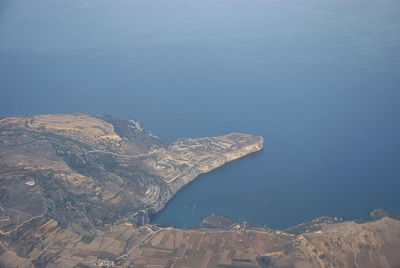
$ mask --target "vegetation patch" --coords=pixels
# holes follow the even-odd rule
[[[93,241],[94,237],[95,236],[88,235],[86,235],[82,237],[81,241],[85,243],[89,244]]]

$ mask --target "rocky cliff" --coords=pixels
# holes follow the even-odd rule
[[[1,212],[0,231],[4,233],[14,230],[20,224],[44,215],[50,216],[65,225],[73,219],[83,225],[101,225],[123,218],[128,218],[136,225],[142,225],[148,222],[148,214],[156,212],[163,208],[165,204],[179,189],[202,173],[206,173],[228,162],[262,149],[263,139],[259,137],[236,133],[218,137],[196,138],[183,138],[171,144],[163,141],[142,127],[138,120],[127,120],[101,115],[73,114],[41,115],[10,117],[0,120],[0,187],[1,195],[0,206]]]
[[[69,114],[8,117],[0,120],[0,267],[273,267],[398,267],[400,263],[400,220],[395,216],[381,209],[370,212],[371,223],[342,222],[340,218],[324,217],[283,230],[273,230],[266,227],[252,226],[245,222],[235,223],[220,215],[212,215],[204,219],[199,229],[187,230],[164,228],[147,224],[149,214],[159,211],[178,190],[201,174],[208,172],[228,162],[262,149],[263,145],[262,137],[236,133],[217,137],[195,138],[184,138],[172,143],[165,142],[144,129],[137,120],[125,120],[102,115]]]

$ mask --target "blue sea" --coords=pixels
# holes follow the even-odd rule
[[[264,136],[265,145],[262,151],[226,165],[208,174],[202,175],[179,191],[161,212],[151,217],[154,223],[189,228],[196,226],[202,218],[212,213],[225,215],[235,221],[245,221],[277,228],[284,228],[324,215],[341,217],[346,220],[365,220],[370,209],[383,208],[400,215],[400,16],[399,0],[287,0],[75,0],[64,1],[44,0],[0,0],[0,116],[23,114],[86,112],[140,119],[145,127],[170,143],[181,137],[216,136],[236,131]]]

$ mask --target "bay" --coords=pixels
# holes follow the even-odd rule
[[[265,143],[263,151],[236,161],[197,179],[182,189],[161,212],[152,217],[152,222],[187,228],[195,227],[202,218],[212,213],[223,214],[236,221],[242,221],[282,228],[325,215],[336,216],[351,220],[365,220],[368,210],[381,207],[400,214],[399,182],[400,170],[400,127],[399,123],[400,107],[400,20],[398,16],[400,7],[396,1],[313,1],[309,0],[287,1],[236,0],[206,1],[190,0],[150,1],[62,1],[38,0],[33,3],[21,0],[0,3],[0,78],[1,84],[0,115],[83,112],[107,114],[141,120],[145,127],[164,139],[172,142],[181,137],[216,136],[236,131],[264,136]]]

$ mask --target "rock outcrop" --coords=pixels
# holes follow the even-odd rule
[[[161,140],[150,132],[144,129],[137,120],[125,120],[102,115],[73,114],[63,115],[39,115],[10,117],[0,120],[0,188],[1,194],[0,217],[0,231],[4,233],[12,231],[22,223],[46,214],[66,225],[73,219],[84,225],[101,225],[123,218],[129,218],[131,222],[138,226],[148,223],[148,214],[158,212],[178,190],[201,174],[208,172],[226,163],[262,149],[263,139],[259,137],[237,133],[217,137],[197,138],[184,138],[170,144]]]

